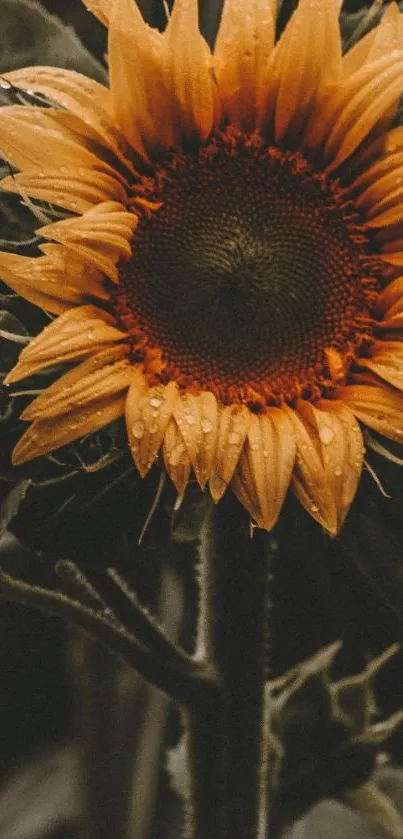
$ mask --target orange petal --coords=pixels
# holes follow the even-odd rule
[[[243,0],[225,0],[219,29],[214,50],[215,70],[223,103],[223,107],[231,122],[237,125],[245,132],[253,131],[256,127],[256,115],[257,103],[266,95],[267,85],[267,64],[274,45],[274,10],[272,0],[249,0],[247,15]],[[262,107],[261,121],[265,121],[267,114],[267,107]]]
[[[384,385],[357,384],[345,386],[336,392],[336,398],[348,407],[355,416],[369,427],[388,438],[403,443],[403,395]]]
[[[68,126],[74,125],[78,127],[74,117],[66,112],[54,110],[50,108],[43,109],[34,107],[12,105],[3,107],[0,112],[0,148],[2,156],[9,160],[20,170],[27,168],[45,173],[56,166],[67,166],[69,171],[77,172],[80,168],[95,169],[105,172],[113,177],[115,173],[113,168],[89,150],[85,138]]]
[[[238,463],[245,441],[252,415],[246,406],[234,404],[221,409],[218,420],[218,434],[216,448],[209,485],[211,494],[216,503],[225,492],[232,478]]]
[[[332,484],[333,478],[327,458],[326,451],[326,445],[319,436],[317,425],[310,416],[308,420],[302,401],[298,405],[302,409],[301,413],[285,407],[287,413],[292,423],[297,446],[296,460],[293,481],[293,490],[306,510],[333,535],[337,532],[337,509]]]
[[[20,194],[22,190],[31,197],[69,210],[80,214],[85,212],[95,205],[110,200],[119,202],[123,205],[127,203],[127,194],[122,184],[109,175],[99,172],[84,169],[79,175],[75,171],[66,173],[63,166],[58,169],[51,169],[46,172],[46,179],[43,172],[25,170],[23,173],[17,173],[4,179],[0,183],[1,189]]]
[[[110,92],[105,86],[77,72],[60,68],[41,66],[34,66],[20,69],[4,74],[4,79],[13,85],[27,89],[32,89],[54,101],[86,123],[98,136],[98,141],[110,148],[119,159],[127,166],[132,167],[128,157],[126,141],[116,130],[113,114],[112,103]]]
[[[362,434],[358,424],[352,412],[340,402],[328,400],[320,400],[315,408],[310,405],[305,416],[315,423],[322,445],[322,458],[324,466],[331,481],[337,514],[337,530],[341,528],[356,493],[363,467],[364,449]]]
[[[163,453],[165,465],[168,473],[175,487],[180,495],[184,493],[189,480],[191,469],[191,464],[187,448],[176,421],[172,418],[167,427],[165,434],[163,446]]]
[[[377,301],[376,308],[378,312],[383,313],[388,312],[389,315],[394,313],[394,308],[397,304],[398,308],[397,311],[401,311],[401,304],[403,301],[403,276],[396,279],[387,286],[380,295]]]
[[[212,57],[209,47],[199,32],[198,19],[198,7],[197,0],[175,0],[169,21],[164,36],[167,53],[166,75],[168,88],[178,105],[181,134],[185,137],[205,141],[213,128],[217,107],[217,90],[212,71]]]
[[[176,121],[177,115],[165,76],[165,65],[167,61],[167,39],[160,33],[146,24],[134,0],[120,0],[110,4],[109,39],[109,61],[111,92],[114,112],[120,129],[132,147],[147,161],[154,150],[168,149],[176,144],[178,137]]]
[[[342,0],[331,0],[325,3],[321,0],[300,0],[297,8],[290,20],[277,46],[275,58],[275,77],[278,81],[278,89],[275,110],[275,135],[277,143],[290,131],[295,132],[303,125],[314,104],[321,96],[325,87],[338,81],[341,71],[341,41],[338,17]]]
[[[117,396],[101,399],[88,405],[76,409],[67,414],[52,418],[34,421],[17,444],[13,452],[12,461],[14,465],[19,465],[36,457],[44,455],[88,434],[90,434],[114,421],[124,413],[126,395],[117,395]]]
[[[392,107],[397,105],[402,89],[403,53],[400,49],[387,55],[365,67],[355,74],[351,78],[345,85],[342,96],[343,100],[343,106],[340,113],[336,116],[325,143],[324,152],[326,159],[330,161],[332,170],[338,166],[357,149],[360,144],[370,133],[382,117],[389,112]],[[346,90],[350,86],[350,97],[346,101]]]
[[[365,63],[369,63],[401,47],[403,32],[403,18],[396,3],[392,2],[385,11],[379,24],[362,38],[347,52],[343,58],[343,73],[348,76],[360,69]]]
[[[110,16],[115,0],[82,0],[87,9],[93,13],[105,26],[109,25]]]
[[[143,478],[154,464],[164,438],[165,432],[172,415],[178,396],[178,391],[175,383],[171,382],[166,385],[160,385],[148,388],[144,380],[136,376],[129,393],[126,406],[126,420],[129,442],[133,457],[139,472]]]
[[[131,241],[134,230],[138,222],[138,218],[133,214],[127,211],[118,203],[110,201],[99,204],[80,216],[47,225],[37,231],[39,234],[61,243],[81,256],[82,260],[96,267],[114,282],[118,282],[118,269],[117,264],[121,258],[129,258],[131,254]]]
[[[188,450],[189,458],[194,470],[196,479],[203,490],[211,473],[215,452],[218,429],[218,409],[216,399],[211,392],[206,391],[198,394],[186,394],[176,402],[174,414],[175,419]]]
[[[399,390],[403,390],[403,343],[396,341],[377,341],[371,348],[371,358],[367,359],[359,358],[359,365],[366,368],[374,372],[379,377],[395,387]]]
[[[389,176],[399,169],[403,168],[403,150],[392,153],[386,153],[384,149],[380,158],[376,159],[374,163],[365,167],[363,171],[352,185],[352,189],[358,192],[358,197],[357,201],[360,205],[365,206],[369,205],[372,199],[384,194],[384,177]]]
[[[259,526],[270,531],[277,521],[286,493],[290,484],[295,459],[296,447],[292,426],[287,416],[281,409],[271,408],[266,415],[252,415],[246,441],[232,483],[233,489],[238,498]]]
[[[24,298],[46,311],[54,313],[61,313],[84,302],[86,291],[85,284],[83,289],[67,275],[66,276],[55,266],[54,262],[46,257],[31,258],[12,253],[0,252],[0,276],[5,283]],[[99,297],[105,297],[99,286]],[[94,288],[90,293],[94,295]]]
[[[38,420],[60,416],[73,412],[77,409],[106,398],[111,397],[128,389],[133,375],[133,367],[129,359],[125,355],[125,350],[121,347],[114,347],[99,353],[91,357],[58,379],[27,406],[20,418],[26,420]]]
[[[114,321],[113,317],[104,311],[92,305],[76,307],[64,313],[50,324],[22,350],[17,364],[8,375],[5,381],[9,384],[20,380],[50,366],[71,361],[95,352],[106,345],[125,339],[127,335],[113,326]]]

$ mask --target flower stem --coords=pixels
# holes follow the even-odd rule
[[[265,834],[267,802],[268,712],[265,696],[265,682],[267,677],[268,619],[269,604],[268,595],[270,536],[262,531],[256,531],[251,539],[248,518],[233,499],[225,498],[214,512],[203,552],[201,617],[201,641],[205,654],[217,671],[218,691],[206,702],[206,695],[189,715],[189,749],[193,770],[193,814],[190,827],[191,839],[256,839]]]

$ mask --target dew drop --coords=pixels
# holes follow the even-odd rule
[[[319,507],[317,505],[313,504],[310,507],[310,511],[313,513],[318,513],[319,511]]]
[[[149,426],[149,430],[150,434],[154,434],[158,431],[158,427],[159,427],[157,423],[153,423]]]
[[[240,436],[238,432],[233,431],[229,434],[228,439],[228,443],[231,445],[238,445],[240,441]]]
[[[133,425],[132,428],[132,432],[133,436],[137,439],[141,439],[144,435],[145,429],[144,424],[141,420],[137,420]]]
[[[324,445],[327,445],[331,443],[334,437],[334,431],[328,426],[322,426],[319,431],[319,435],[320,439]]]
[[[204,433],[207,434],[211,432],[213,427],[213,425],[211,421],[207,418],[202,418],[201,422],[201,426]]]
[[[162,398],[155,396],[150,399],[150,403],[151,407],[156,408],[157,408],[161,405],[162,401]]]
[[[189,425],[193,425],[195,421],[195,418],[193,414],[189,412],[184,413],[184,417],[186,421]]]
[[[336,477],[340,477],[342,474],[342,470],[339,466],[335,471],[334,473]]]

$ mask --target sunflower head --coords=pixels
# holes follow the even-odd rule
[[[259,527],[273,528],[290,485],[310,514],[333,535],[339,530],[354,497],[363,465],[364,446],[360,422],[395,441],[403,440],[403,187],[403,129],[394,123],[403,84],[403,18],[395,1],[389,5],[379,25],[343,55],[339,25],[340,0],[301,0],[277,42],[275,0],[251,0],[246,11],[240,0],[226,0],[213,52],[199,33],[196,0],[176,0],[164,33],[149,28],[133,0],[85,0],[87,6],[108,29],[109,89],[74,72],[38,66],[8,73],[8,84],[37,92],[51,101],[51,108],[11,105],[0,112],[0,147],[16,173],[2,181],[2,188],[28,196],[42,216],[39,253],[34,257],[1,252],[0,269],[3,280],[30,301],[56,317],[23,351],[6,381],[9,385],[52,365],[74,364],[26,407],[21,418],[32,422],[14,450],[14,464],[48,453],[125,415],[130,449],[141,476],[160,459],[181,495],[192,477],[218,501],[230,485]]]

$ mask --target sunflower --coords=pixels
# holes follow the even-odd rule
[[[364,449],[361,423],[392,440],[403,441],[403,127],[393,126],[403,86],[403,18],[395,1],[389,5],[379,25],[343,55],[338,18],[342,0],[301,0],[277,43],[275,0],[226,0],[213,53],[199,32],[196,0],[176,0],[164,33],[147,26],[134,0],[85,0],[85,4],[108,29],[109,89],[77,73],[48,67],[34,67],[7,73],[8,84],[44,95],[52,107],[6,106],[0,113],[0,151],[15,169],[1,186],[57,211],[57,220],[39,227],[40,253],[33,257],[0,252],[0,276],[14,291],[56,317],[23,351],[5,383],[11,384],[51,366],[68,363],[71,367],[27,406],[21,418],[32,422],[12,453],[15,466],[50,452],[125,415],[129,447],[141,476],[161,457],[178,493],[183,493],[191,476],[218,502],[229,485],[259,527],[273,528],[290,485],[308,512],[332,535],[340,529],[355,494],[363,466]]]

